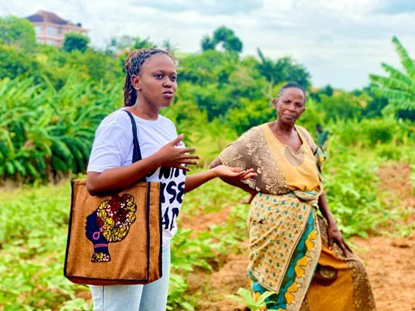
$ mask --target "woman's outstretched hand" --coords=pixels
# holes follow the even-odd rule
[[[348,252],[352,253],[352,251],[345,241],[341,233],[335,224],[330,225],[329,223],[328,230],[328,243],[330,248],[332,248],[333,244],[334,243],[335,243],[340,247],[342,251],[344,256],[346,257],[347,253]]]
[[[240,180],[244,180],[257,176],[253,169],[243,170],[241,168],[235,167],[230,167],[223,165],[219,165],[215,167],[214,166],[213,171],[214,171],[216,176],[221,178],[230,179]]]
[[[199,156],[190,153],[195,151],[195,148],[187,148],[179,147],[178,145],[183,139],[185,135],[181,134],[179,136],[162,147],[157,153],[158,160],[160,161],[160,166],[178,168],[187,171],[191,170],[185,165],[193,165],[198,164],[197,159],[199,159]]]

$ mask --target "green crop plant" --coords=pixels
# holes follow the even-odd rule
[[[19,182],[33,182],[37,180],[52,180],[56,177],[69,172],[78,173],[85,171],[95,131],[101,120],[120,104],[118,96],[121,92],[117,87],[113,88],[101,89],[102,85],[95,85],[87,81],[79,83],[73,74],[61,89],[57,90],[45,79],[44,85],[34,85],[32,78],[22,79],[17,78],[13,80],[5,79],[0,82],[0,178],[15,180]]]
[[[227,297],[243,304],[251,310],[253,311],[262,310],[266,310],[266,308],[267,304],[274,303],[271,301],[267,301],[267,299],[275,293],[267,291],[266,291],[258,297],[253,297],[252,292],[249,290],[243,288],[239,288],[239,289],[236,294],[237,295],[228,295]]]

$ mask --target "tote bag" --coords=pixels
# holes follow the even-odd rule
[[[86,180],[72,180],[72,187],[70,216],[64,270],[64,276],[74,283],[94,285],[147,284],[162,277],[161,256],[162,245],[160,191],[160,182],[145,182],[145,177],[136,184],[125,190],[103,196],[91,196],[86,187]],[[133,163],[142,159],[138,141],[136,124],[131,113],[125,110],[131,119],[133,135]]]

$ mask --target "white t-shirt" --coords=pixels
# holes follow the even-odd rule
[[[132,163],[133,147],[133,138],[131,121],[127,113],[120,109],[105,117],[96,131],[87,171],[92,171],[101,173],[108,169],[130,165]],[[167,167],[161,167],[146,176],[147,181],[161,182],[161,198],[163,238],[163,246],[167,245],[177,231],[177,225],[176,220],[179,214],[184,194],[185,178],[185,171],[179,169]],[[145,158],[155,153],[163,146],[177,137],[177,132],[174,123],[165,117],[159,115],[157,120],[145,120],[135,116],[134,117],[137,127],[138,137],[142,158]]]

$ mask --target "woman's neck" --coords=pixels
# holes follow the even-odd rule
[[[158,107],[154,107],[153,105],[148,105],[141,103],[137,100],[135,104],[136,105],[131,106],[130,111],[140,118],[147,120],[157,120],[160,110]]]
[[[285,135],[289,136],[292,132],[294,129],[294,124],[285,124],[281,122],[278,119],[272,123],[272,126],[275,133],[279,135]]]

